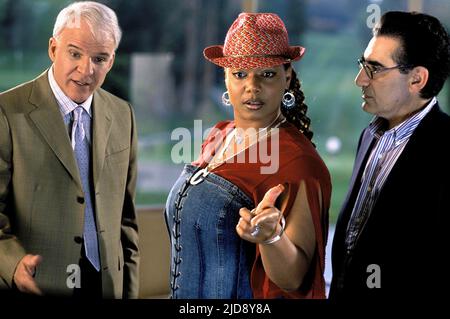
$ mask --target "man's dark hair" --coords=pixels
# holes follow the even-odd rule
[[[438,94],[442,88],[450,72],[450,46],[449,35],[438,19],[430,15],[414,12],[407,12],[391,11],[384,14],[381,18],[380,22],[373,28],[373,36],[384,36],[399,39],[401,43],[401,47],[398,51],[394,53],[393,60],[399,64],[409,65],[412,67],[421,66],[427,68],[429,72],[429,77],[426,86],[421,90],[420,95],[423,98],[430,98]]]

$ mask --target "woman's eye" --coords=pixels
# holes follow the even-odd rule
[[[237,71],[238,72],[233,72],[233,76],[239,79],[244,78],[246,76],[245,72]]]
[[[263,72],[263,77],[267,78],[271,78],[275,76],[276,73],[272,71],[267,71]]]

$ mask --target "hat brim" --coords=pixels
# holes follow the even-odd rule
[[[252,56],[232,57],[225,57],[223,54],[223,45],[216,45],[214,46],[210,46],[204,49],[203,53],[205,58],[216,65],[226,68],[240,68],[244,69],[266,67],[270,67],[289,63],[300,60],[305,52],[305,48],[300,46],[293,46],[289,47],[289,50],[285,56],[269,57]]]

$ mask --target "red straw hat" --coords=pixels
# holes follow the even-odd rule
[[[229,29],[226,36],[224,46],[220,45],[210,46],[204,49],[204,57],[218,66],[244,69],[275,66],[295,61],[300,59],[304,53],[305,48],[298,46],[289,46],[288,35],[287,31],[283,22],[276,14],[270,13],[241,13]]]

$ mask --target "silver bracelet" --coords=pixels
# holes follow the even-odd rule
[[[284,233],[285,227],[286,222],[284,216],[282,216],[281,220],[281,224],[282,228],[279,234],[278,234],[272,238],[269,239],[262,242],[261,243],[261,244],[266,245],[272,244],[280,240],[283,233]]]

